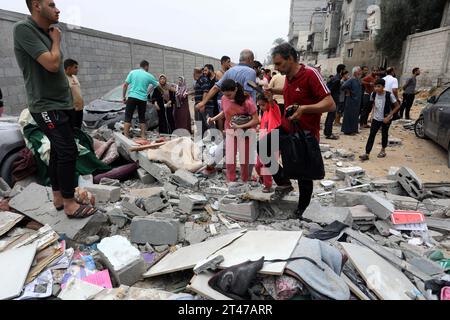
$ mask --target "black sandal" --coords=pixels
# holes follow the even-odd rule
[[[293,190],[294,192],[294,189],[291,184],[290,186],[286,186],[280,187],[280,186],[275,188],[275,192],[271,197],[271,201],[275,202],[280,201],[284,199],[284,197],[288,196]]]
[[[72,215],[68,215],[66,216],[70,219],[84,219],[92,216],[99,211],[98,210],[98,209],[93,207],[89,205],[81,205],[79,209]]]

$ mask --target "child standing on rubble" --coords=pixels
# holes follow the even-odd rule
[[[273,99],[272,96],[268,98],[264,94],[260,94],[257,99],[257,103],[263,113],[261,121],[259,138],[260,140],[263,138],[273,130],[279,128],[281,124],[281,113],[280,108],[277,104]],[[260,158],[258,157],[255,169],[260,177],[261,177],[264,185],[263,193],[273,193],[272,187],[273,183],[272,175],[269,173],[265,174],[264,170],[268,170],[262,163]]]
[[[372,93],[370,100],[373,105],[372,114],[371,116],[372,120],[371,130],[366,149],[366,154],[360,156],[361,161],[368,161],[371,151],[372,151],[376,136],[379,130],[382,129],[382,147],[381,151],[378,155],[378,158],[386,158],[386,148],[388,145],[390,124],[391,125],[394,115],[400,110],[400,105],[394,94],[384,90],[386,83],[384,79],[378,79],[375,83],[375,92]]]
[[[216,116],[208,119],[208,124],[211,125],[217,121],[225,118],[226,146],[226,170],[227,182],[236,182],[236,159],[238,148],[239,148],[241,170],[241,180],[248,183],[250,176],[250,139],[248,135],[244,136],[242,134],[243,130],[255,129],[259,123],[259,119],[256,105],[250,95],[244,92],[243,86],[231,79],[227,79],[222,83],[221,90],[223,92],[222,105],[222,112]],[[248,121],[238,124],[232,121],[234,116],[241,116],[248,117]]]

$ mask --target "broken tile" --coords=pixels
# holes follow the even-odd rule
[[[313,201],[304,213],[302,217],[306,220],[321,224],[325,224],[327,225],[337,221],[341,222],[351,227],[353,223],[353,219],[349,208],[337,207],[322,207],[318,201]]]
[[[133,243],[144,244],[148,243],[152,245],[175,245],[178,241],[178,221],[174,220],[168,220],[160,219],[152,217],[134,217],[131,226],[131,238],[130,238]]]
[[[253,222],[258,219],[260,213],[258,203],[253,201],[247,202],[238,202],[237,198],[231,197],[223,197],[219,203],[219,211],[225,215],[233,219],[240,221],[244,221]]]
[[[105,203],[111,202],[113,203],[119,201],[121,196],[121,189],[122,188],[113,186],[97,185],[90,185],[85,187],[86,190],[90,192],[95,196],[96,202]]]

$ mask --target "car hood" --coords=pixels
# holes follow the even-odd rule
[[[85,110],[89,112],[102,113],[106,113],[116,111],[120,111],[124,109],[125,109],[125,105],[121,102],[117,102],[102,100],[103,99],[99,99],[95,100],[85,107]]]

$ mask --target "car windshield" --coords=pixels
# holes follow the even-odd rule
[[[102,97],[102,101],[103,100],[114,102],[122,102],[122,98],[123,88],[122,86],[119,86],[109,92]]]

